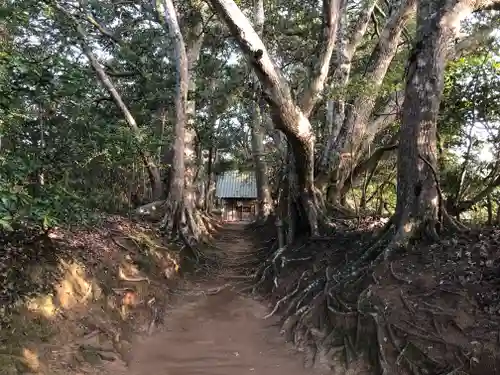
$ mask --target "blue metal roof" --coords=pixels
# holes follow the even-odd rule
[[[255,174],[252,172],[244,172],[236,170],[226,171],[218,177],[216,187],[216,198],[250,198],[254,199],[257,198],[257,190]]]

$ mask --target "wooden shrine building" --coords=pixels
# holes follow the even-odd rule
[[[256,215],[257,193],[257,189],[256,180],[254,172],[233,170],[224,172],[217,177],[216,190],[215,195],[221,209],[222,220],[231,222],[238,221],[252,221]]]

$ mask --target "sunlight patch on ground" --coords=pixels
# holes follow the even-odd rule
[[[58,305],[65,309],[70,309],[79,304],[86,303],[92,294],[92,285],[91,281],[87,280],[83,266],[77,262],[70,263],[65,261],[61,261],[60,266],[63,270],[65,277],[56,287],[57,294],[56,295]]]
[[[30,299],[27,303],[27,307],[29,311],[41,314],[44,318],[48,319],[52,319],[56,315],[57,309],[55,305],[54,306],[53,296],[49,295],[37,297]]]
[[[24,348],[22,352],[25,365],[32,371],[36,372],[37,374],[41,369],[41,365],[38,354],[29,349],[25,348]]]

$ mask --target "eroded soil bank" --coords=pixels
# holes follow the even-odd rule
[[[177,270],[182,260],[178,245],[166,243],[155,227],[118,217],[110,217],[97,228],[67,231],[59,230],[43,241],[20,232],[4,239],[0,263],[0,301],[14,301],[12,309],[0,309],[0,374],[90,375],[203,374],[288,374],[375,374],[383,352],[387,361],[392,360],[398,374],[498,374],[500,369],[498,275],[500,256],[500,231],[496,229],[465,232],[432,245],[418,244],[407,252],[395,255],[387,267],[375,267],[369,286],[359,286],[370,291],[373,303],[367,313],[356,302],[362,295],[354,289],[343,298],[323,299],[313,294],[302,297],[311,283],[319,283],[321,292],[326,290],[320,277],[367,247],[373,226],[340,231],[329,238],[314,239],[287,250],[258,292],[266,302],[255,300],[243,289],[256,287],[256,279],[241,275],[267,258],[274,257],[270,247],[275,239],[275,227],[267,226],[245,230],[244,226],[228,225],[217,233],[216,248],[203,250],[205,255],[217,253],[221,262],[204,264],[211,272],[179,279]],[[330,327],[323,327],[329,334],[322,337],[315,321],[304,321],[300,329],[286,331],[290,304],[282,299],[289,294],[291,303],[300,298],[302,304],[328,313]],[[422,368],[440,369],[435,371],[409,371],[403,366],[410,362]],[[377,326],[370,312],[377,308],[381,319]],[[271,311],[277,312],[275,317],[263,319]],[[326,302],[338,304],[327,310]],[[303,366],[314,362],[314,370]],[[374,356],[367,361],[363,354]],[[302,348],[299,352],[291,342]]]
[[[500,374],[500,301],[498,289],[500,277],[500,229],[486,227],[441,234],[440,242],[431,242],[421,239],[394,253],[388,260],[375,259],[355,265],[354,272],[344,273],[377,244],[381,244],[377,251],[385,249],[378,239],[385,222],[378,218],[350,219],[335,219],[330,237],[308,238],[282,250],[276,247],[276,229],[272,222],[268,225],[254,228],[253,237],[260,237],[259,251],[254,256],[252,267],[257,269],[254,279],[261,283],[254,287],[258,294],[273,302],[273,311],[282,318],[285,337],[299,346],[305,347],[306,357],[321,362],[329,361],[331,368],[342,373],[340,367],[355,374],[399,374],[404,375],[427,374],[486,375]],[[354,370],[353,364],[362,366]]]

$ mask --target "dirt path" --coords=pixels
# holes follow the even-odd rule
[[[262,304],[248,297],[238,294],[235,287],[227,284],[227,277],[231,272],[231,266],[228,260],[223,274],[207,283],[197,285],[176,304],[165,319],[165,326],[152,336],[140,339],[133,347],[128,369],[115,369],[114,374],[141,375],[157,374],[162,375],[243,375],[247,374],[270,375],[296,375],[311,374],[311,370],[304,370],[302,356],[284,342],[274,321],[261,319],[269,310]],[[222,231],[222,235],[216,245],[222,250],[233,256],[251,249],[252,243],[241,225],[229,225]],[[209,294],[214,288],[222,287],[221,291],[215,294]]]

